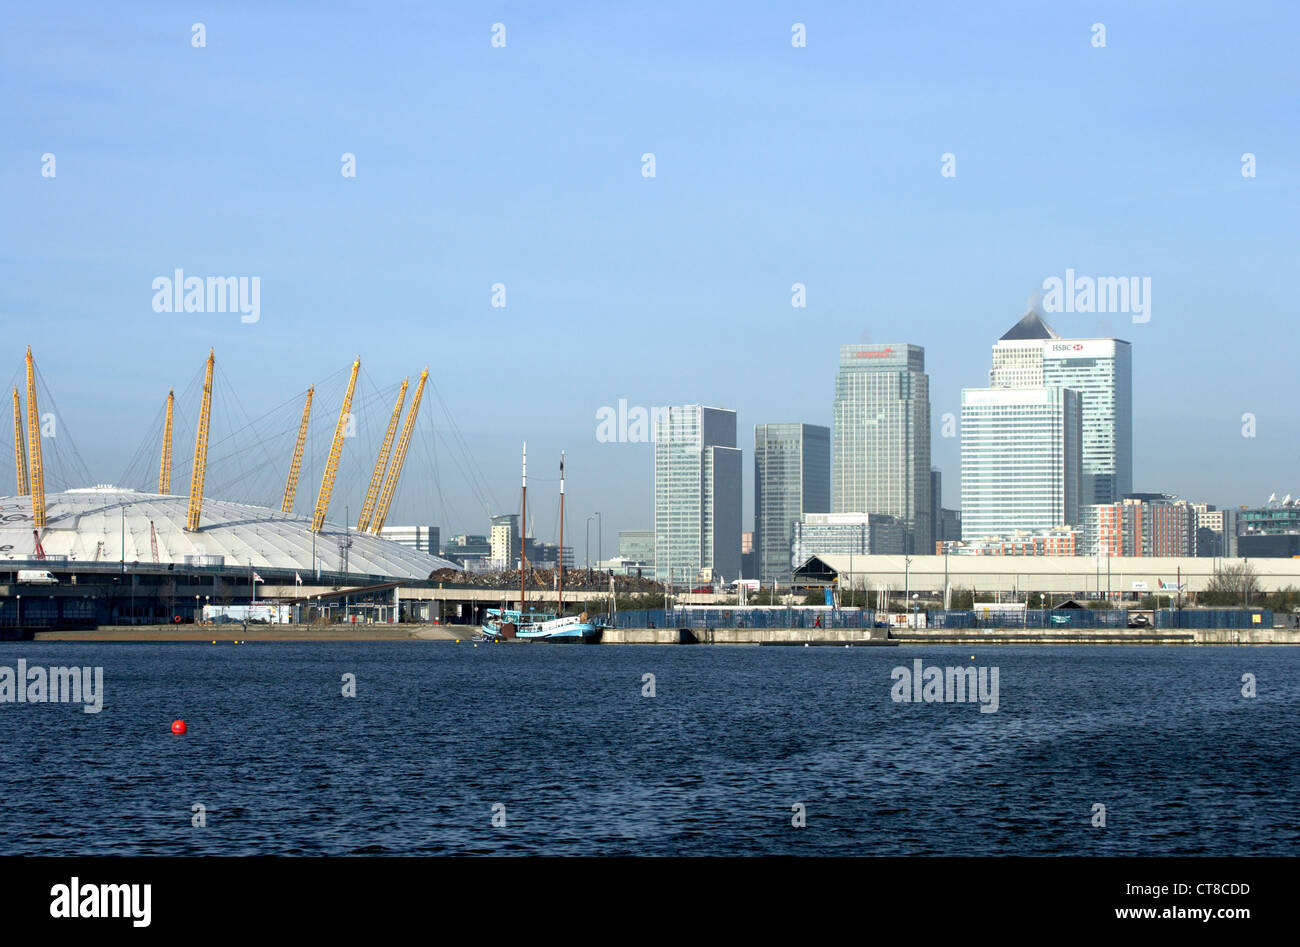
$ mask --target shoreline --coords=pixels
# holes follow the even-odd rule
[[[957,633],[950,629],[898,629],[887,634],[885,629],[720,628],[708,629],[650,628],[629,629],[606,629],[600,643],[610,645],[671,645],[675,644],[819,646],[1006,645],[1300,645],[1300,629],[1149,629],[1081,630],[1074,634],[1058,632],[1043,634],[1039,629],[993,628]],[[159,643],[348,642],[467,642],[479,630],[472,625],[442,626],[408,624],[339,626],[288,625],[154,626],[112,626],[81,630],[36,631],[29,640],[37,642]]]
[[[195,643],[268,642],[357,642],[372,641],[403,642],[467,640],[475,631],[467,625],[453,633],[440,626],[409,625],[373,626],[251,625],[245,628],[238,624],[215,626],[115,626],[87,629],[35,632],[30,640],[37,642],[101,642],[136,643],[183,642]]]

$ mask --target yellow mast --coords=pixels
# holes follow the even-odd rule
[[[423,371],[416,389],[395,453],[391,462],[371,527],[373,533],[378,534],[382,529],[395,494],[396,485],[401,473],[428,374],[427,366]]]
[[[395,434],[405,400],[409,382],[408,377],[403,382],[391,416],[356,527],[357,531],[365,531],[370,525],[376,502],[386,472]]]
[[[338,419],[331,447],[318,496],[313,518],[312,531],[319,532],[323,527],[338,469],[346,426],[349,417],[351,405],[361,360],[357,357],[353,364],[350,378]]]
[[[34,527],[39,530],[45,527],[45,502],[41,442],[40,419],[37,403],[34,362],[29,345],[26,354],[26,367],[28,436],[30,456],[30,486],[32,501]]]
[[[210,353],[207,360],[204,386],[198,427],[196,438],[186,529],[189,533],[199,531],[206,464],[214,367],[214,350],[210,349]]]
[[[286,484],[282,502],[282,512],[286,514],[292,513],[294,504],[301,466],[302,457],[307,433],[314,390],[314,386],[309,388],[307,394],[290,470]]]
[[[169,389],[166,409],[158,483],[158,493],[162,495],[169,495],[171,480],[174,389]]]
[[[13,390],[14,448],[15,453],[18,496],[27,496],[30,492],[30,484],[27,463],[23,427],[21,399],[16,385]]]

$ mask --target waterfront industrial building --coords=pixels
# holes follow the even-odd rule
[[[1300,559],[1218,559],[1203,557],[980,556],[862,556],[832,555],[813,557],[794,571],[796,584],[819,575],[835,579],[841,589],[904,591],[941,598],[946,583],[950,589],[974,589],[978,599],[996,600],[996,596],[1030,592],[1083,599],[1104,598],[1132,600],[1147,595],[1177,596],[1180,584],[1184,595],[1204,591],[1219,569],[1248,562],[1254,572],[1260,593],[1272,593],[1290,587],[1300,587]]]

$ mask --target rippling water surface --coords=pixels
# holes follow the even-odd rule
[[[1275,648],[825,648],[489,645],[396,642],[307,644],[0,644],[0,665],[101,665],[105,675],[105,709],[87,715],[76,705],[0,703],[0,849],[10,854],[258,854],[431,853],[650,854],[1294,854],[1300,839],[1300,766],[1295,752],[1300,715],[1300,650]],[[920,657],[928,664],[999,667],[1000,709],[983,715],[976,704],[894,703],[890,670]],[[345,673],[357,675],[357,697],[340,696]],[[1257,677],[1258,697],[1241,696],[1244,673]],[[206,806],[206,827],[191,826],[193,804]],[[806,828],[790,824],[796,802],[807,808]],[[1106,806],[1107,827],[1090,825],[1097,803]],[[642,697],[644,674],[654,674],[656,697]],[[177,716],[190,724],[186,737],[168,731]],[[505,827],[492,825],[497,804],[504,806]]]

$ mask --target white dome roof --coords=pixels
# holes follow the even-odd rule
[[[159,563],[184,565],[188,556],[223,556],[227,566],[298,570],[305,580],[312,569],[313,539],[310,520],[263,507],[204,498],[199,533],[185,532],[189,497],[149,494],[108,486],[100,486],[46,495],[46,525],[40,540],[47,556],[92,563],[100,546],[98,561],[153,563],[150,522],[157,534]],[[347,529],[352,544],[348,553],[348,572],[423,581],[434,570],[459,567],[449,561],[385,539]],[[0,497],[0,561],[36,557],[31,497]],[[327,523],[313,540],[322,571],[342,571],[342,556],[337,544],[345,535],[344,526]]]

